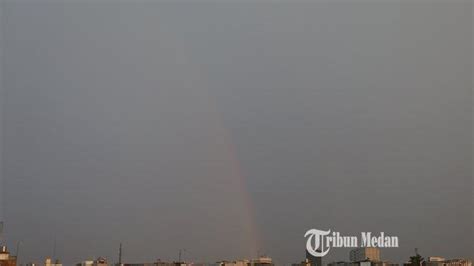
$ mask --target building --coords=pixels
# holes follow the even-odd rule
[[[311,255],[306,249],[306,261],[309,262],[309,266],[322,266],[322,257],[318,257]],[[320,250],[316,250],[319,252],[320,252]]]
[[[250,260],[246,260],[226,261],[220,261],[216,263],[216,266],[274,266],[272,259],[268,257],[264,256],[262,256],[257,259]]]
[[[230,261],[232,262],[226,261],[218,262],[217,265],[222,266],[247,266],[251,263],[250,262],[249,260],[237,260],[235,261]]]
[[[468,259],[465,259],[462,258],[458,259],[454,259],[446,260],[444,266],[472,266],[472,261]]]
[[[14,256],[11,256],[6,247],[7,246],[0,246],[0,266],[16,266],[17,260],[18,259]]]
[[[427,261],[430,262],[444,262],[445,260],[445,258],[437,256],[431,256],[430,258],[429,256]]]
[[[369,261],[369,266],[399,266],[399,264],[388,262],[390,261]],[[362,263],[361,266],[363,266]]]
[[[229,261],[224,261],[226,260],[217,262],[217,266],[235,266],[235,262]]]
[[[125,266],[155,266],[158,264],[154,263],[126,263],[121,265]]]
[[[248,266],[250,262],[249,260],[238,260],[236,261],[220,261],[215,264],[217,266]]]
[[[364,260],[366,261],[350,262],[346,262],[342,261],[329,263],[328,266],[398,266],[400,265],[396,264],[386,261],[376,261]]]
[[[349,256],[350,258],[350,262],[346,262],[342,261],[329,263],[328,266],[398,266],[400,265],[386,261],[382,261],[380,257],[380,248],[365,247],[367,248],[359,248],[351,250]]]
[[[311,255],[306,249],[306,256],[305,260],[299,263],[292,264],[292,266],[322,266],[322,257],[318,257]],[[320,252],[320,250],[316,250],[319,252]],[[335,261],[334,263],[336,263]]]
[[[436,256],[431,256],[433,257],[428,257],[428,259],[421,264],[424,266],[472,266],[472,261],[468,259],[461,258],[457,259],[452,259],[446,260],[445,258]]]
[[[359,262],[368,260],[370,261],[377,262],[381,261],[380,256],[380,250],[379,248],[371,247],[366,247],[364,248],[360,248],[354,249],[350,251],[350,261],[353,262]]]
[[[245,260],[240,260],[234,261],[234,266],[248,266],[250,262],[251,261],[247,260],[243,259]]]
[[[77,263],[76,266],[92,266],[94,262],[93,260],[87,260],[80,263]]]
[[[274,266],[272,259],[270,257],[262,256],[257,259],[252,259],[248,265],[249,266]]]
[[[107,260],[105,258],[99,257],[98,259],[94,260],[90,260],[84,261],[80,263],[76,264],[76,266],[107,266]]]
[[[58,259],[57,259],[53,262],[51,258],[46,258],[44,265],[47,266],[62,266],[62,265]]]
[[[159,260],[155,261],[157,262],[139,263],[129,263],[115,264],[115,266],[186,266],[191,265],[184,262],[166,262]],[[218,266],[219,264],[215,265]]]
[[[423,262],[423,266],[443,266],[445,261],[445,258],[441,257],[433,256],[432,257],[428,257],[426,261]]]
[[[334,262],[328,263],[328,266],[358,266],[358,264],[357,263],[349,262],[341,261],[337,261],[339,262]]]
[[[295,263],[291,265],[293,266],[311,266],[311,264],[309,260],[307,259],[305,259],[305,260],[299,263]]]

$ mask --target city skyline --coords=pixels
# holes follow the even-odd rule
[[[423,258],[418,252],[418,248],[415,248],[413,256],[408,260],[402,263],[392,262],[381,257],[381,248],[366,247],[364,248],[356,248],[350,250],[348,261],[342,260],[334,261],[323,263],[322,257],[315,257],[306,252],[306,258],[300,263],[292,263],[291,266],[321,266],[325,265],[330,266],[406,266],[472,266],[472,260],[464,258],[447,259],[440,256],[430,256]],[[133,262],[135,263],[128,262],[122,258],[122,244],[120,244],[117,262],[112,262],[115,260],[103,257],[89,258],[73,264],[77,266],[106,266],[110,265],[121,266],[208,266],[275,266],[272,258],[265,255],[261,255],[254,259],[222,259],[211,263],[207,262],[188,261],[181,257],[183,249],[179,251],[179,259],[171,261],[164,261],[159,258],[151,262],[142,263]],[[14,266],[18,265],[34,266],[38,266],[42,263],[31,262],[25,263],[20,263],[18,252],[19,245],[14,256],[5,246],[0,246],[0,266]],[[44,262],[44,266],[62,266],[63,264],[59,258],[54,257],[45,257]],[[410,260],[418,256],[420,259],[419,264]]]

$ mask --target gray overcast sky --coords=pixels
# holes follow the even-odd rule
[[[361,231],[384,232],[400,237],[400,249],[383,249],[383,257],[396,262],[405,262],[417,246],[423,256],[468,257],[473,255],[472,116],[472,68],[473,38],[472,1],[317,1],[310,3],[228,1],[219,3],[112,2],[72,1],[8,1],[2,5],[1,67],[2,89],[1,217],[6,221],[6,240],[11,249],[22,239],[21,261],[41,261],[53,251],[53,239],[57,239],[57,255],[69,264],[103,255],[116,262],[119,241],[123,241],[125,261],[174,260],[180,248],[186,248],[188,260],[209,261],[255,256],[258,252],[268,254],[280,264],[303,260],[306,229],[330,229],[357,236]],[[333,249],[323,261],[348,260],[348,249]]]

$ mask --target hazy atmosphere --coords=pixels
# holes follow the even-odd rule
[[[361,231],[383,232],[400,237],[400,248],[382,249],[382,258],[399,263],[406,262],[416,246],[422,256],[473,257],[473,162],[472,149],[473,1],[316,1],[309,3],[282,1],[176,1],[12,1],[2,1],[0,42],[1,62],[0,220],[5,220],[4,240],[13,251],[17,242],[22,240],[20,262],[41,261],[52,255],[56,239],[56,255],[67,265],[102,255],[116,263],[119,243],[124,245],[124,260],[136,262],[177,259],[179,249],[186,249],[185,260],[200,262],[249,258],[262,254],[270,255],[279,266],[304,260],[306,229],[332,229],[350,235],[360,235]],[[348,260],[348,249],[334,249],[322,261]]]

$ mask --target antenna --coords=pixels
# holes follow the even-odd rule
[[[122,264],[122,243],[120,243],[119,250],[119,266],[123,265]]]
[[[2,221],[0,221],[0,244],[2,242],[3,232],[4,222]]]
[[[56,236],[54,239],[53,249],[53,253],[52,260],[54,261],[56,257]]]
[[[20,245],[23,244],[22,241],[18,241],[17,243],[16,250],[16,255],[17,261],[19,261],[19,257]]]
[[[184,254],[186,251],[186,249],[180,249],[179,252],[178,261],[179,263],[183,262],[181,260],[183,256],[184,259]]]

